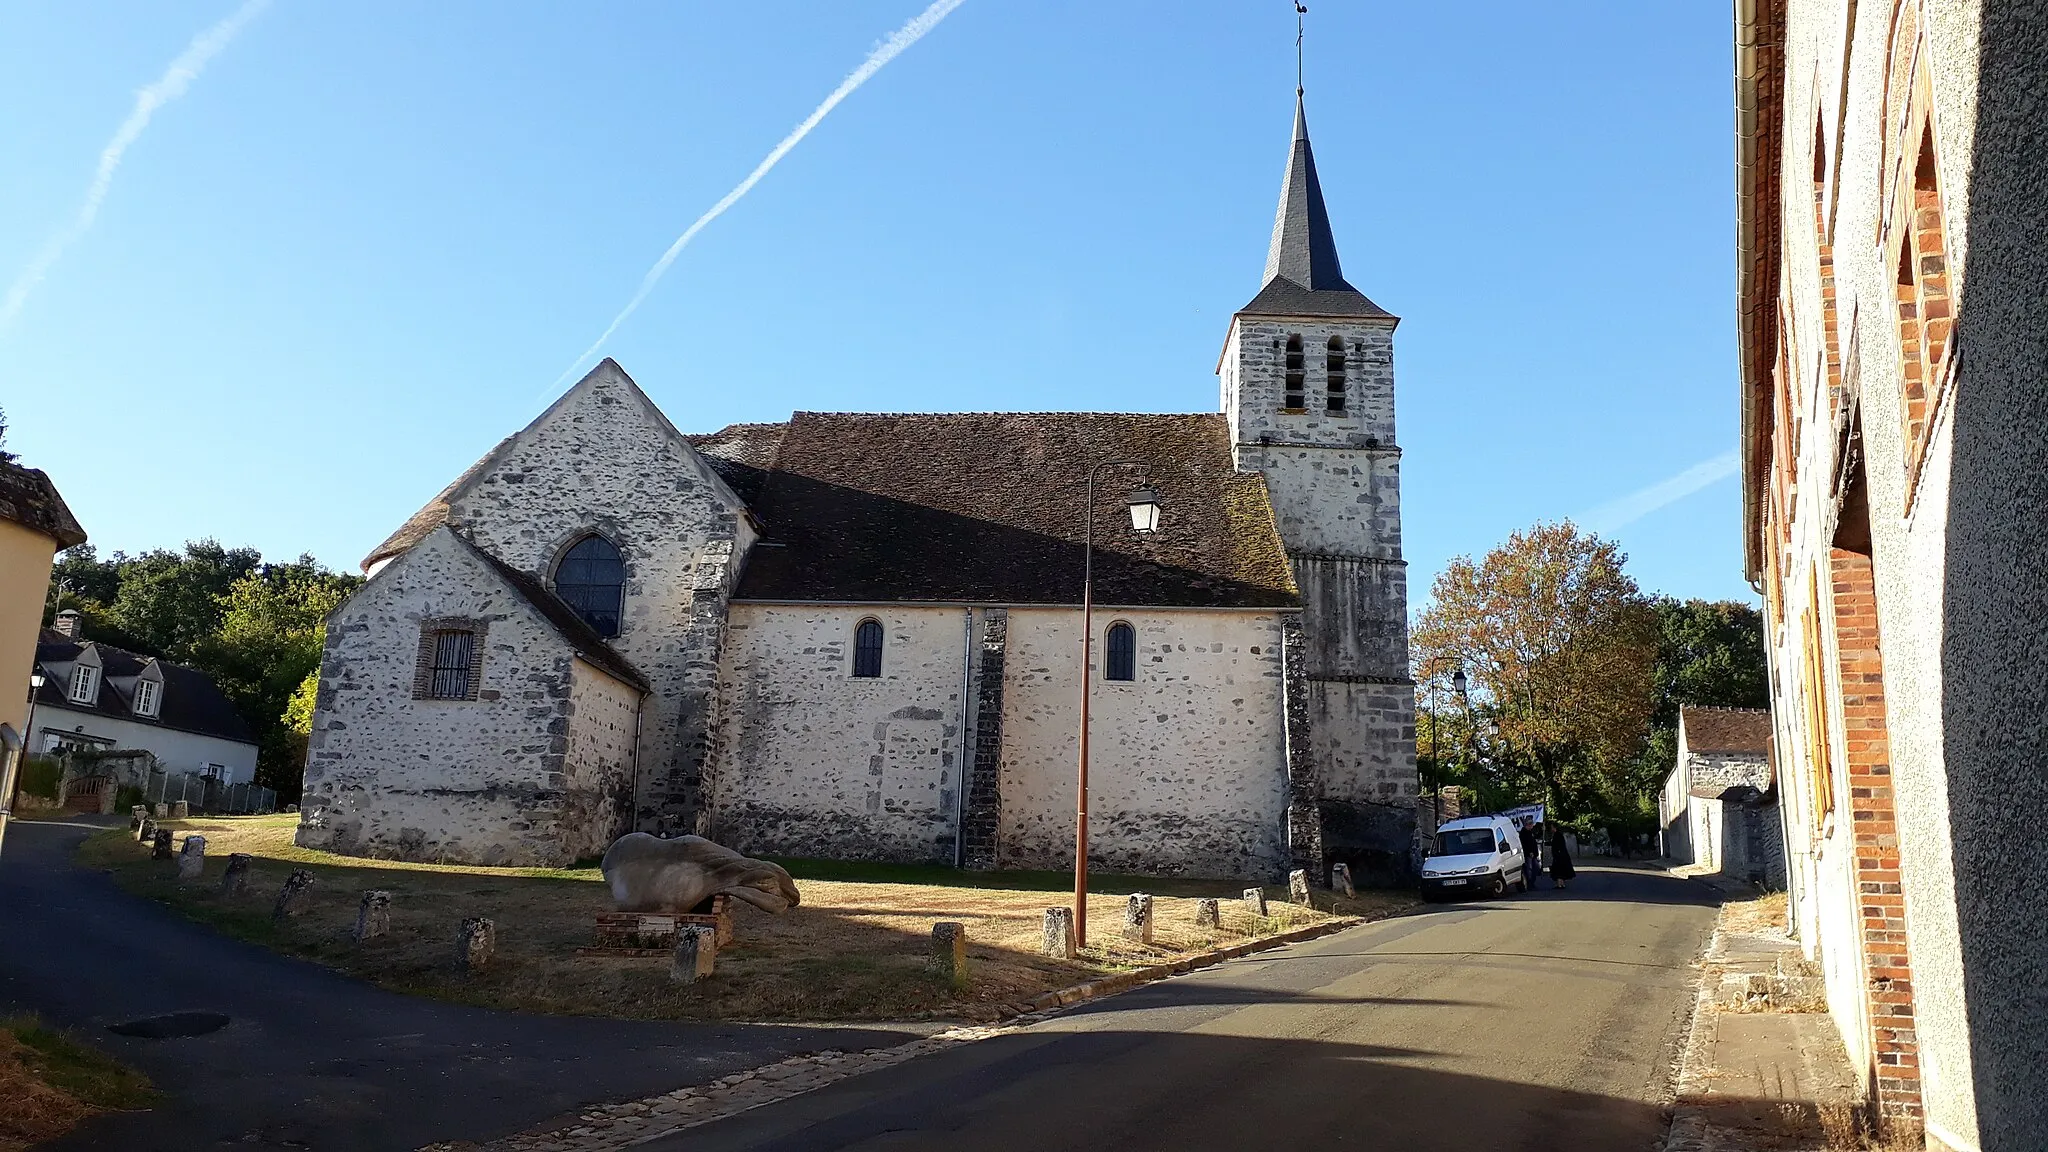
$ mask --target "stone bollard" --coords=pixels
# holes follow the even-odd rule
[[[353,938],[359,943],[385,934],[389,931],[391,892],[383,890],[370,890],[363,893],[359,904],[358,915],[353,931]]]
[[[1126,906],[1123,929],[1123,935],[1127,939],[1149,945],[1153,942],[1154,918],[1154,898],[1148,894],[1137,893],[1129,895]]]
[[[458,965],[466,972],[475,973],[490,965],[494,956],[495,948],[495,925],[491,919],[482,917],[463,918],[458,929],[457,952]]]
[[[273,921],[280,922],[303,912],[309,900],[309,892],[314,880],[313,874],[305,869],[295,869],[281,887],[273,909]]]
[[[1198,901],[1195,916],[1195,923],[1197,927],[1215,928],[1220,926],[1220,901],[1213,898],[1206,898]]]
[[[131,808],[130,830],[139,829],[142,822],[149,814],[149,809],[144,805],[136,805]]]
[[[246,894],[251,855],[243,853],[231,853],[222,880],[222,895],[228,897],[238,897]]]
[[[671,984],[693,984],[713,975],[717,948],[715,928],[701,925],[686,925],[678,929],[669,973]]]
[[[154,818],[145,816],[138,827],[138,843],[149,844],[154,842],[156,827]]]
[[[968,965],[966,950],[967,936],[964,924],[953,922],[937,922],[932,928],[931,957],[934,968],[956,989],[965,989],[969,984]]]
[[[203,874],[206,837],[199,835],[188,835],[184,840],[177,858],[178,868],[178,878],[181,882],[197,880]]]
[[[188,819],[190,814],[189,801],[181,800],[170,804],[170,818],[180,820]]]
[[[1062,959],[1073,959],[1077,953],[1074,921],[1071,908],[1053,907],[1044,910],[1041,948],[1044,955]]]
[[[286,805],[283,811],[288,814],[295,814],[299,813],[300,809],[298,804],[294,803]]]
[[[157,819],[164,819],[168,818],[169,810],[169,805],[163,802],[159,802],[154,805],[153,814]]]
[[[1331,888],[1347,898],[1355,898],[1357,893],[1349,865],[1343,863],[1337,863],[1332,866]]]
[[[1309,879],[1306,870],[1297,869],[1289,873],[1289,902],[1306,906],[1311,904]]]
[[[173,858],[172,846],[173,834],[169,829],[157,828],[153,840],[152,859],[159,860],[169,860]]]
[[[1261,918],[1268,916],[1266,898],[1262,888],[1248,888],[1243,891],[1242,901],[1246,911],[1250,916]]]

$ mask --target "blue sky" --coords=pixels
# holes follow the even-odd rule
[[[0,392],[15,452],[50,471],[102,551],[172,545],[199,535],[347,567],[482,452],[544,408],[554,382],[625,306],[663,249],[740,181],[882,41],[923,9],[923,0],[785,0],[781,4],[468,2],[258,5],[179,92],[165,71],[239,4],[1,3],[0,288],[19,297],[0,325]],[[729,212],[705,226],[605,347],[686,431],[815,410],[1211,410],[1227,317],[1256,292],[1288,140],[1295,64],[1287,0],[968,0],[841,103]],[[1741,596],[1732,299],[1730,35],[1723,5],[1615,3],[1408,5],[1312,2],[1307,77],[1310,125],[1348,279],[1404,319],[1395,343],[1408,553],[1416,599],[1449,555],[1480,552],[1534,520],[1575,516],[1609,529],[1644,587],[1683,596]],[[88,227],[75,227],[110,142],[151,84],[152,115],[120,152]]]

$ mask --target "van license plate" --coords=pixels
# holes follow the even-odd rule
[[[1461,879],[1449,879],[1444,882],[1446,886],[1461,886],[1465,884],[1467,880]]]

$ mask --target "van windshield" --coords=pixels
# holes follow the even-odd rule
[[[1496,841],[1493,831],[1487,828],[1468,828],[1442,831],[1437,835],[1435,855],[1448,856],[1475,854],[1491,854],[1495,848]]]

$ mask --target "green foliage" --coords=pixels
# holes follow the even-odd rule
[[[1661,596],[1655,603],[1660,647],[1652,686],[1651,731],[1626,771],[1629,786],[1623,799],[1634,801],[1616,825],[1630,831],[1648,831],[1656,827],[1656,796],[1676,762],[1678,721],[1681,705],[1768,708],[1768,677],[1762,616],[1757,608],[1735,601],[1681,601]]]
[[[53,801],[58,797],[62,766],[55,757],[44,755],[34,755],[25,757],[17,779],[17,787],[20,792]]]
[[[6,1030],[23,1046],[25,1063],[41,1081],[94,1108],[124,1110],[150,1107],[161,1099],[146,1077],[69,1035],[44,1025],[35,1016],[17,1016],[0,1019],[0,1029]]]
[[[0,410],[0,463],[11,462],[17,458],[14,454],[5,450],[5,444],[8,425],[4,410]]]
[[[208,673],[256,733],[260,748],[256,782],[277,789],[285,801],[297,797],[310,711],[295,725],[285,714],[297,694],[316,674],[324,639],[324,619],[362,583],[357,577],[328,570],[308,555],[288,563],[265,563],[255,549],[226,549],[213,540],[188,543],[182,552],[158,550],[132,556],[119,552],[103,561],[89,545],[69,549],[58,559],[54,574],[63,589],[62,605],[82,612],[86,636],[125,649],[186,664]]]

